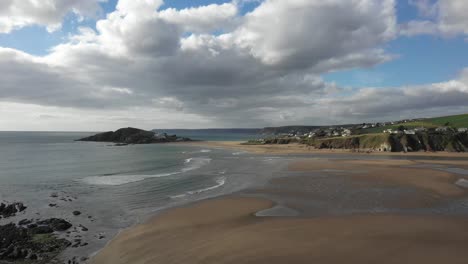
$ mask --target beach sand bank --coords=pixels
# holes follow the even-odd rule
[[[410,152],[406,153],[402,152],[372,152],[368,153],[364,151],[360,152],[356,152],[351,150],[335,149],[332,150],[328,149],[315,149],[306,145],[293,143],[294,144],[282,144],[260,145],[244,145],[242,141],[200,141],[198,142],[193,142],[171,143],[172,144],[184,144],[197,146],[211,148],[217,148],[230,149],[242,151],[246,151],[250,153],[261,154],[344,154],[367,155],[397,156],[402,155],[410,156],[445,157],[455,157],[468,158],[468,153],[446,152]]]
[[[279,217],[254,217],[253,213],[273,206],[269,200],[237,197],[229,197],[224,199],[207,200],[185,208],[179,208],[168,211],[148,222],[123,232],[93,259],[93,264],[154,263],[260,263],[385,263],[466,263],[468,239],[467,218],[454,217],[377,215],[367,215],[336,217],[303,218]]]
[[[437,195],[454,197],[461,196],[466,194],[466,189],[460,187],[454,184],[459,177],[456,175],[448,172],[422,167],[415,167],[419,164],[428,164],[427,160],[422,162],[409,160],[340,160],[318,159],[305,159],[293,162],[289,166],[289,170],[294,171],[333,171],[345,173],[346,176],[357,180],[364,180],[370,183],[392,184],[404,186],[409,186],[429,191]]]

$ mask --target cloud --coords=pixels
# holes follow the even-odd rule
[[[39,1],[33,0],[2,0],[0,3],[0,33],[8,33],[14,30],[27,26],[34,25],[38,25],[46,27],[49,32],[54,31],[60,28],[62,21],[67,14],[73,13],[81,18],[86,17],[95,17],[101,10],[99,3],[107,0],[82,0],[78,1],[74,0],[43,0]]]
[[[468,9],[468,1],[462,0],[439,0],[435,2],[432,2],[428,0],[412,0],[409,2],[416,6],[422,15],[428,19],[422,20],[414,20],[402,25],[401,32],[402,35],[413,36],[415,35],[426,34],[440,35],[450,37],[461,35],[468,36],[468,18],[465,13]]]
[[[225,3],[220,5],[216,4],[212,4],[205,6],[188,8],[180,10],[173,8],[166,9],[159,12],[158,17],[169,23],[181,26],[185,32],[208,33],[218,30],[221,30],[234,25],[238,12],[237,7],[234,3]]]
[[[400,115],[413,117],[422,116],[439,115],[442,113],[448,113],[456,111],[468,111],[468,107],[466,103],[468,99],[468,67],[460,75],[457,79],[444,82],[425,85],[400,87],[382,88],[362,88],[355,91],[352,96],[344,98],[331,98],[319,100],[321,104],[334,106],[330,111],[336,116],[343,118],[381,119],[386,117],[389,118]]]
[[[289,1],[272,0],[264,2],[252,12],[246,15],[244,24],[234,32],[236,44],[245,49],[253,56],[268,65],[279,65],[292,68],[304,68],[313,66],[325,61],[334,59],[339,60],[344,57],[354,54],[366,53],[383,43],[392,39],[395,35],[396,20],[395,15],[395,4],[393,0],[375,1],[339,1],[329,0],[319,1],[297,0]]]
[[[391,60],[393,56],[385,51],[385,44],[394,39],[398,33],[395,12],[395,1],[352,0],[348,1],[324,0],[265,0],[249,13],[242,15],[238,12],[240,2],[203,6],[185,9],[164,9],[162,0],[119,0],[115,10],[96,23],[96,28],[82,28],[67,41],[52,48],[46,56],[34,56],[12,49],[0,48],[0,104],[14,105],[15,109],[35,109],[41,113],[32,117],[25,112],[22,119],[39,126],[38,116],[53,116],[58,110],[63,118],[46,119],[58,126],[63,119],[75,119],[88,129],[98,123],[100,128],[131,125],[173,127],[216,127],[280,125],[293,123],[325,123],[358,121],[374,118],[378,115],[396,115],[400,110],[429,109],[450,105],[460,107],[466,93],[466,76],[450,82],[417,87],[348,89],[323,80],[321,74],[345,69],[366,68]]]

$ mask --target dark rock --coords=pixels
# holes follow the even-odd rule
[[[81,214],[81,212],[79,211],[73,211],[73,215],[77,216]]]
[[[38,225],[46,225],[50,227],[55,231],[65,231],[72,227],[72,224],[63,219],[53,218],[49,219],[48,219],[40,221],[37,222]]]
[[[19,225],[27,225],[32,223],[32,220],[27,219],[23,219],[19,221],[18,224]]]
[[[16,202],[18,203],[7,204],[1,203],[0,206],[0,216],[5,218],[13,216],[17,213],[20,212],[24,211],[27,207],[22,203],[20,202]]]
[[[170,142],[187,141],[191,140],[187,138],[180,138],[175,135],[169,136],[165,134],[161,135],[156,135],[155,132],[138,129],[129,127],[130,128],[122,128],[114,132],[111,131],[97,134],[96,135],[80,139],[79,141],[107,142],[119,143],[119,145],[130,144],[139,144],[162,143]]]
[[[33,223],[32,224],[28,224],[27,227],[28,229],[32,229],[37,227],[37,224]]]
[[[21,226],[17,226],[12,223],[6,225],[0,226],[0,263],[36,263],[35,260],[39,260],[42,263],[51,263],[52,258],[53,258],[64,249],[69,242],[63,239],[59,239],[50,233],[54,231],[48,226],[37,226],[31,229],[26,228]]]
[[[50,202],[49,207],[56,207],[57,205],[58,204],[51,203]]]
[[[53,233],[54,231],[51,227],[47,226],[38,226],[36,227],[31,230],[33,234],[46,234]]]

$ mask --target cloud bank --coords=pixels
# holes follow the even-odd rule
[[[66,42],[52,48],[49,54],[39,57],[12,49],[0,48],[0,70],[4,73],[0,78],[0,107],[7,109],[35,109],[36,114],[22,113],[25,119],[40,124],[49,123],[55,126],[65,119],[77,118],[77,124],[70,129],[90,130],[97,120],[107,129],[130,124],[147,127],[253,127],[299,123],[324,124],[367,120],[383,116],[392,118],[401,113],[414,113],[443,108],[448,112],[464,107],[467,97],[468,70],[461,73],[458,79],[444,83],[413,87],[351,89],[324,81],[321,76],[326,73],[348,69],[371,67],[393,59],[393,55],[386,52],[384,46],[399,35],[394,0],[354,0],[348,1],[326,0],[265,0],[254,10],[244,15],[240,14],[238,2],[180,9],[162,9],[163,0],[119,0],[115,10],[96,23],[96,28],[82,28]],[[67,10],[85,15],[96,12],[96,1],[88,0],[78,6],[70,5],[59,10]],[[29,22],[53,28],[63,15],[58,10],[49,22],[35,18]],[[0,112],[0,120],[10,120],[12,115],[7,112]],[[26,24],[4,26],[3,32]],[[10,6],[19,1],[10,1]]]

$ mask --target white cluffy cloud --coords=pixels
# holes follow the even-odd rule
[[[417,7],[421,14],[426,19],[415,20],[411,21],[402,27],[401,34],[410,36],[422,34],[436,34],[446,36],[468,35],[468,16],[466,15],[468,11],[468,1],[464,0],[439,0],[435,2],[428,0],[410,0],[410,3]]]
[[[16,29],[32,25],[40,25],[46,27],[48,31],[54,31],[60,28],[64,17],[69,13],[73,13],[81,18],[86,17],[95,17],[101,10],[99,3],[108,0],[23,0],[0,0],[0,33],[8,33]]]

